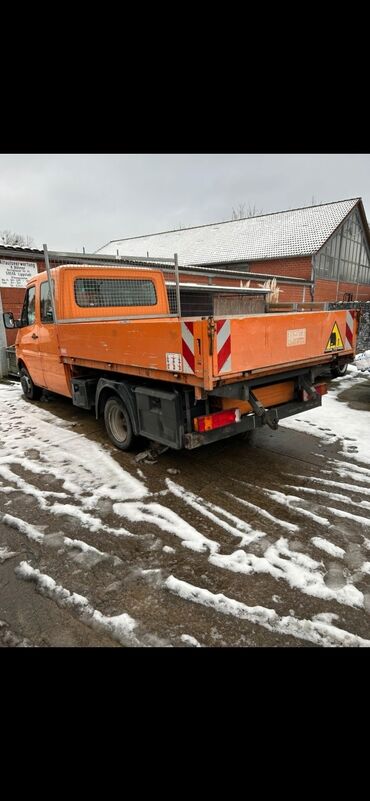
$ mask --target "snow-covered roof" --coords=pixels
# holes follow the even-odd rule
[[[357,203],[361,202],[360,198],[346,200],[236,220],[111,241],[96,252],[100,254],[112,254],[122,256],[146,257],[148,252],[151,258],[168,258],[178,252],[179,265],[196,265],[225,262],[262,260],[282,257],[310,255],[318,251]]]
[[[30,252],[36,254],[36,255],[41,254],[43,255],[43,251],[38,248],[32,247],[25,245],[26,246],[16,245],[10,245],[6,244],[0,239],[0,252],[7,250],[16,252],[17,251],[23,251],[27,253]]]

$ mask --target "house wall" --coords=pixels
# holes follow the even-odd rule
[[[370,284],[359,284],[340,281],[337,293],[337,281],[316,277],[314,288],[314,301],[319,302],[328,301],[343,300],[343,295],[349,292],[353,294],[353,298],[365,301],[370,300]],[[310,280],[312,267],[311,262],[311,257],[301,257],[303,258],[276,259],[250,263],[249,270],[253,272],[268,273],[306,279]],[[298,287],[282,284],[280,286],[281,292],[279,298],[280,301],[289,301],[294,302],[302,300],[302,287]],[[310,300],[309,288],[306,288],[306,301]]]
[[[337,300],[342,301],[345,293],[353,293],[353,300],[366,301],[370,301],[370,284],[358,284],[339,281],[338,294],[337,293],[337,282],[332,280],[318,278],[315,283],[315,301],[321,301],[325,300],[333,301]]]
[[[25,288],[5,287],[0,287],[0,293],[2,301],[3,312],[13,312],[15,318],[19,320],[21,313],[25,292]],[[16,330],[6,330],[6,334],[7,346],[11,346],[15,343],[17,332]],[[35,261],[35,273],[45,270],[45,266],[44,261]],[[17,254],[15,254],[14,261],[19,262],[24,261],[29,263],[32,260],[29,255],[23,258]],[[10,260],[7,256],[8,262]]]

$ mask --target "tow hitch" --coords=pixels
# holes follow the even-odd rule
[[[267,424],[272,430],[277,430],[279,421],[278,413],[277,409],[274,408],[266,410],[262,403],[260,402],[251,390],[249,390],[249,395],[248,400],[251,405],[253,410],[257,416],[262,418],[263,423]]]

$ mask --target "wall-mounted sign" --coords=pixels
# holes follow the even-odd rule
[[[0,258],[0,288],[3,287],[24,288],[31,277],[37,274],[37,264],[33,262],[27,262],[7,261]]]

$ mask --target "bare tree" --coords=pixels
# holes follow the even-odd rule
[[[233,206],[232,213],[232,220],[235,220],[257,216],[263,213],[262,209],[258,210],[254,203],[253,207],[249,204],[247,209],[245,203],[239,203],[236,209]]]
[[[0,231],[0,244],[8,246],[33,247],[32,246],[34,242],[33,238],[27,235],[26,236],[13,232],[8,229],[4,230]]]

